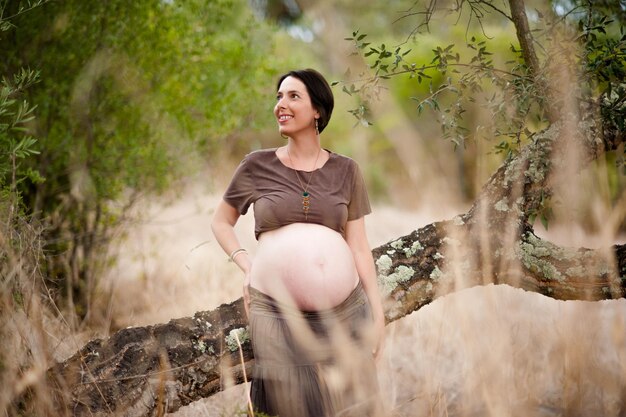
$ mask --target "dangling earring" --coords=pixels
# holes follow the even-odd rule
[[[320,135],[318,123],[318,119],[316,117],[315,122],[315,131],[317,136],[319,136]]]

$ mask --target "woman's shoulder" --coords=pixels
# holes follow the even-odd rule
[[[356,161],[350,157],[343,154],[337,153],[330,150],[326,149],[329,153],[329,160],[331,161],[339,167],[350,168],[355,168],[359,166]]]
[[[254,150],[250,151],[246,156],[247,157],[260,158],[265,158],[269,157],[274,156],[277,149],[277,148],[273,147],[275,148],[266,148]]]
[[[266,162],[275,158],[276,148],[267,148],[261,149],[251,151],[245,155],[242,162],[249,163],[262,163]]]

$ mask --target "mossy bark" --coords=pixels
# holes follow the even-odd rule
[[[59,412],[75,416],[108,415],[140,416],[159,415],[164,411],[171,412],[198,399],[207,397],[223,389],[225,385],[244,382],[244,372],[238,349],[232,350],[228,343],[231,331],[247,327],[242,298],[229,304],[225,304],[212,311],[198,312],[194,316],[171,320],[168,324],[127,328],[119,331],[106,340],[99,339],[91,341],[69,359],[49,370],[49,379],[58,389]],[[251,368],[253,356],[249,341],[244,341],[241,345],[245,368]]]

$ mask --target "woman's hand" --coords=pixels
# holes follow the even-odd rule
[[[374,348],[372,352],[375,360],[377,364],[382,357],[384,351],[385,345],[386,334],[385,333],[385,324],[384,317],[381,317],[374,320],[374,324],[375,342]]]
[[[250,284],[250,274],[249,272],[245,274],[245,275],[243,283],[243,298],[246,315],[249,319],[250,303],[250,296],[249,292]]]
[[[382,353],[384,349],[385,333],[385,326],[384,311],[380,294],[377,283],[377,274],[371,250],[367,239],[364,218],[361,218],[347,222],[346,231],[346,240],[353,254],[357,271],[365,292],[368,298],[372,311],[374,319],[374,338],[375,343],[372,352],[377,362],[382,357]]]

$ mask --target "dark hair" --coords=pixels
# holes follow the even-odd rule
[[[313,69],[306,69],[302,70],[292,70],[280,77],[277,84],[277,91],[285,78],[291,76],[298,79],[304,83],[311,100],[313,107],[319,112],[320,116],[318,120],[318,126],[319,132],[322,132],[329,122],[334,106],[334,97],[331,89],[328,83],[322,75],[317,71]]]

